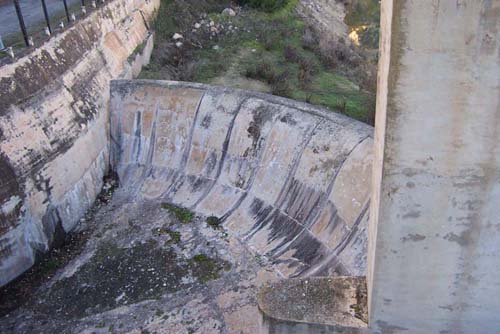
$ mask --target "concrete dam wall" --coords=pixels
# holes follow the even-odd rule
[[[111,124],[112,162],[119,175],[121,187],[125,187],[130,201],[145,200],[166,202],[185,207],[202,215],[222,218],[225,227],[254,252],[272,259],[275,268],[284,277],[323,275],[365,275],[366,261],[367,228],[373,139],[371,127],[343,116],[304,104],[277,97],[225,88],[174,82],[142,81],[114,81],[111,86]]]
[[[0,287],[19,275],[33,264],[37,253],[47,251],[56,235],[72,230],[79,220],[94,201],[102,186],[102,179],[109,166],[109,81],[115,78],[130,78],[140,70],[141,64],[147,60],[152,48],[152,36],[148,29],[148,24],[159,4],[159,0],[113,0],[37,48],[33,49],[13,63],[0,67]],[[143,45],[141,54],[133,53],[139,45]]]

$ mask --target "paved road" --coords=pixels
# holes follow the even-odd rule
[[[20,32],[20,29],[13,1],[0,1],[0,35],[4,38],[10,35]],[[21,8],[28,31],[44,20],[43,12],[41,2],[41,0],[20,0]],[[46,0],[48,10],[51,15],[64,10],[63,0]],[[67,0],[69,6],[80,1],[81,0]]]

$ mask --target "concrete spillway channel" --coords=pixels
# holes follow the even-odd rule
[[[120,185],[111,202],[96,214],[97,229],[81,254],[62,270],[33,297],[34,301],[0,322],[0,331],[30,332],[30,328],[37,328],[37,332],[60,331],[74,333],[110,332],[159,333],[263,333],[267,316],[258,310],[257,297],[260,287],[291,277],[301,284],[331,285],[316,277],[364,276],[366,271],[367,228],[372,152],[372,127],[325,110],[278,97],[225,88],[174,82],[137,81],[114,81],[111,86],[110,138],[112,167],[119,175]],[[346,326],[363,326],[357,306],[342,314]],[[319,323],[328,324],[332,317],[317,317]],[[273,298],[261,297],[264,302],[274,303]]]

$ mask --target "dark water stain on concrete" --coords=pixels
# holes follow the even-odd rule
[[[426,239],[426,237],[422,235],[418,234],[409,234],[405,237],[404,237],[400,239],[404,242],[411,241],[416,242],[421,241],[425,239]]]
[[[257,152],[260,148],[261,136],[261,132],[262,128],[267,122],[272,120],[273,112],[269,108],[263,107],[259,107],[253,111],[253,120],[251,121],[247,130],[249,137],[253,139],[252,146],[253,152]]]
[[[455,242],[459,244],[461,246],[467,246],[472,240],[471,236],[472,232],[471,230],[467,230],[462,232],[461,231],[460,235],[454,234],[456,233],[451,232],[445,235],[443,238],[451,242]]]
[[[380,328],[381,332],[377,332],[377,333],[384,334],[394,334],[409,330],[407,329],[409,328],[399,327],[401,326],[392,325],[385,321],[379,320],[376,323],[379,328]]]

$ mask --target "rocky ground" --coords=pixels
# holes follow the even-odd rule
[[[237,240],[226,233],[215,218],[199,217],[187,211],[162,203],[127,203],[118,189],[111,201],[98,209],[92,221],[87,223],[82,223],[81,230],[87,231],[90,235],[80,254],[70,260],[66,266],[58,270],[52,278],[45,280],[37,290],[25,292],[30,294],[22,305],[0,319],[0,333],[6,333],[227,333],[258,333],[261,317],[256,305],[257,290],[263,283],[279,279],[278,275],[262,257],[256,257]]]

